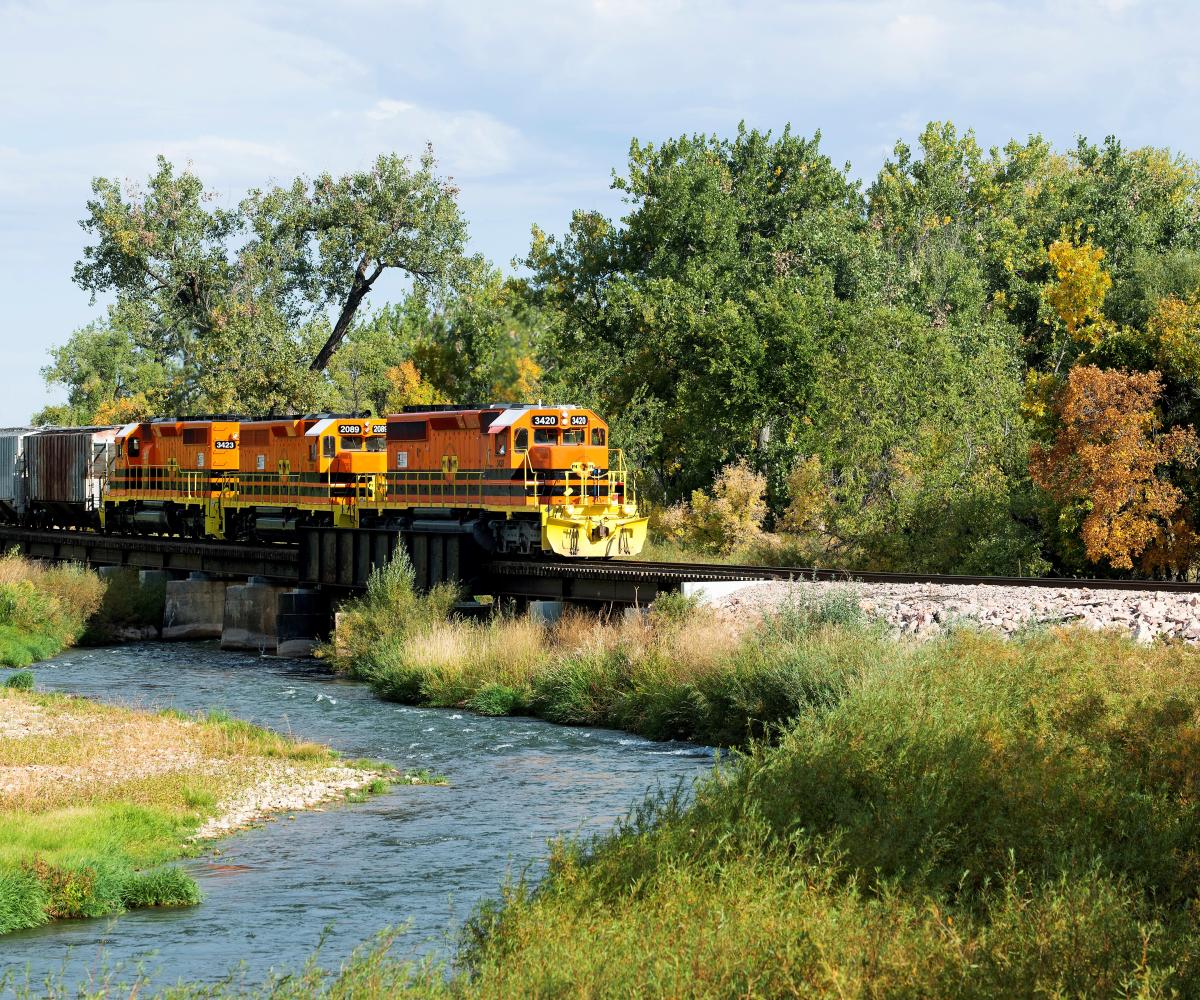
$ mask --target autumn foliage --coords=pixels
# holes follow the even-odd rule
[[[1047,287],[1044,294],[1047,302],[1062,321],[1071,337],[1078,341],[1094,344],[1100,337],[1100,321],[1105,297],[1112,284],[1111,276],[1101,267],[1106,251],[1089,243],[1076,244],[1065,237],[1052,243],[1048,249],[1048,257],[1053,270],[1053,280]]]
[[[1073,368],[1055,402],[1056,434],[1050,446],[1034,445],[1029,467],[1034,481],[1061,505],[1074,507],[1083,514],[1080,533],[1089,561],[1106,561],[1115,569],[1132,569],[1136,557],[1150,566],[1166,551],[1177,557],[1192,546],[1192,534],[1180,517],[1184,493],[1167,478],[1166,468],[1171,462],[1190,467],[1196,463],[1198,440],[1192,427],[1163,430],[1156,408],[1163,382],[1158,372],[1139,373],[1084,365]]]

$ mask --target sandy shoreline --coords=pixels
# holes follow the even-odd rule
[[[327,749],[237,724],[126,708],[68,696],[25,695],[9,692],[0,695],[0,813],[38,812],[107,800],[173,805],[211,814],[194,835],[197,840],[217,837],[280,813],[309,809],[366,788],[381,777],[380,770],[347,764]]]

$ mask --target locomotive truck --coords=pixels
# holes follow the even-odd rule
[[[592,410],[569,405],[493,404],[489,406],[410,407],[395,415],[317,414],[261,418],[226,415],[156,418],[116,427],[0,430],[0,519],[42,528],[84,528],[118,534],[149,534],[255,542],[285,541],[306,527],[369,528],[467,534],[486,552],[505,554],[552,553],[573,559],[636,555],[645,543],[646,527],[621,450],[610,448],[608,425]]]

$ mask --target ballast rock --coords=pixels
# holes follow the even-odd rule
[[[851,593],[869,620],[885,622],[897,634],[928,639],[957,624],[978,626],[1008,635],[1036,626],[1075,625],[1094,630],[1119,630],[1145,645],[1159,639],[1178,639],[1190,644],[1200,644],[1200,594],[1155,594],[1144,591],[1096,591],[1086,588],[1028,587],[975,585],[828,583],[774,581],[747,584],[711,603],[716,612],[741,627],[789,604],[818,605],[832,596]]]

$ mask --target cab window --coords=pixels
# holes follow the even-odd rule
[[[591,444],[594,446],[604,446],[606,443],[606,432],[604,428],[593,428],[591,432]]]
[[[132,438],[128,440],[128,453],[130,457],[136,457],[139,455],[140,447],[140,441],[136,438]]]
[[[383,437],[371,437],[366,440],[366,451],[374,453],[380,453],[386,451],[386,439]]]
[[[552,445],[557,443],[558,431],[552,428],[536,428],[534,432],[534,441],[535,445]]]
[[[336,451],[336,442],[334,437],[331,435],[323,438],[323,455],[326,459],[335,457]]]
[[[344,436],[340,438],[341,444],[342,451],[361,451],[363,448],[363,438],[360,436]]]
[[[516,430],[514,437],[514,451],[524,451],[528,450],[529,444],[529,434],[527,428],[520,428]]]
[[[564,429],[562,433],[562,443],[565,445],[580,445],[584,444],[585,438],[585,432],[581,429]]]

